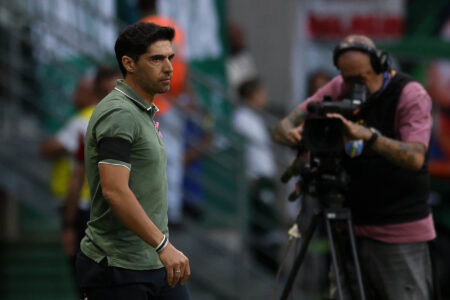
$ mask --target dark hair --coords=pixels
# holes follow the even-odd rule
[[[253,93],[260,88],[262,84],[260,79],[258,78],[254,78],[243,82],[238,88],[238,93],[243,99],[247,99],[252,96]]]
[[[161,40],[167,40],[172,41],[174,37],[175,33],[174,29],[170,27],[165,27],[152,23],[139,22],[126,27],[117,39],[114,47],[117,60],[121,71],[124,77],[126,76],[126,70],[122,64],[122,57],[126,55],[132,58],[136,63],[141,55],[146,52],[149,46],[154,43]]]

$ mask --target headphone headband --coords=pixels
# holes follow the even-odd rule
[[[338,44],[335,48],[333,52],[333,62],[335,66],[339,69],[337,62],[339,57],[342,53],[347,51],[354,50],[366,53],[369,55],[372,67],[377,74],[387,71],[390,69],[389,57],[387,53],[381,50],[375,48],[369,45],[359,42],[345,42]]]

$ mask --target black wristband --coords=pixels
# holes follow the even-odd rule
[[[372,133],[372,136],[365,142],[364,147],[367,148],[371,148],[377,139],[378,139],[379,135],[379,131],[372,127],[370,129]]]
[[[162,241],[160,243],[155,249],[155,250],[158,254],[168,245],[168,241],[169,242],[167,237],[165,236],[164,236]]]

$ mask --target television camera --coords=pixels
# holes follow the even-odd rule
[[[299,175],[300,177],[299,186],[302,191],[309,194],[315,195],[332,190],[343,191],[348,182],[348,178],[342,167],[342,155],[344,147],[344,137],[345,129],[341,120],[336,118],[330,118],[326,116],[329,113],[337,113],[342,115],[349,120],[354,120],[356,116],[367,99],[367,89],[365,85],[356,82],[352,87],[350,92],[350,96],[340,101],[332,101],[329,96],[324,96],[321,102],[312,102],[308,104],[307,109],[310,114],[304,121],[302,137],[302,141],[297,147],[297,156],[293,163],[286,170],[282,175],[281,180],[284,183],[288,182],[292,176]],[[292,202],[299,195],[299,191],[296,191],[288,197]]]
[[[336,232],[332,229],[335,222],[345,223],[350,242],[352,254],[354,261],[358,283],[360,299],[365,300],[362,278],[358,260],[354,236],[352,230],[351,213],[349,209],[344,207],[344,194],[349,182],[349,178],[343,167],[343,156],[345,127],[340,119],[327,117],[327,113],[337,113],[342,115],[347,119],[354,121],[362,106],[367,101],[367,89],[365,85],[356,82],[351,89],[349,97],[339,101],[331,101],[330,97],[325,96],[321,102],[310,102],[307,107],[309,114],[303,124],[302,142],[297,148],[297,157],[291,165],[282,175],[281,180],[284,184],[294,176],[299,176],[295,191],[287,198],[293,202],[301,193],[316,197],[319,201],[320,210],[316,212],[311,222],[302,237],[303,241],[299,252],[294,262],[280,299],[287,300],[296,275],[305,257],[308,246],[315,230],[320,220],[324,220],[330,245],[332,259],[336,279],[338,299],[343,300],[343,292],[339,268],[340,251],[334,244]],[[300,216],[298,216],[296,222],[298,223]]]

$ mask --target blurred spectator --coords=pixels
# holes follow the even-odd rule
[[[239,88],[239,93],[242,100],[242,105],[238,106],[233,117],[233,126],[236,131],[244,136],[248,141],[248,145],[246,153],[246,170],[249,179],[255,181],[262,177],[273,178],[275,175],[275,166],[270,136],[264,120],[261,115],[262,111],[267,104],[267,91],[263,86],[259,79],[253,79],[243,83]]]
[[[307,90],[308,94],[307,97],[308,97],[312,96],[315,92],[330,81],[332,77],[326,72],[322,70],[318,70],[316,71],[315,71],[309,76]]]
[[[276,169],[272,146],[272,141],[269,131],[261,114],[267,103],[267,92],[259,79],[252,79],[243,83],[239,88],[239,94],[242,100],[242,105],[236,108],[233,118],[232,123],[234,130],[244,137],[245,147],[245,168],[249,185],[250,207],[250,226],[251,238],[250,245],[257,258],[273,270],[276,269],[277,263],[274,259],[276,252],[277,241],[272,233],[278,228],[279,223],[276,205],[276,194],[275,183]]]
[[[450,191],[449,187],[450,173],[450,95],[447,90],[450,84],[450,61],[441,59],[431,62],[427,70],[427,89],[433,101],[433,112],[434,124],[429,153],[429,170],[431,178],[432,195],[430,202],[434,206],[433,211],[437,233],[435,258],[439,276],[440,288],[443,299],[450,299],[450,290],[445,288],[446,284],[450,279],[450,258],[448,254],[450,249],[450,223],[448,222],[450,215]],[[450,41],[450,4],[446,4],[440,11],[435,34],[444,41]]]
[[[228,36],[230,49],[230,53],[226,63],[226,68],[228,84],[230,88],[230,92],[233,94],[238,94],[238,88],[245,82],[254,78],[258,75],[254,60],[246,45],[246,41],[244,33],[241,27],[236,24],[230,23],[228,26]]]
[[[435,177],[446,178],[450,178],[450,96],[448,92],[448,87],[450,83],[450,61],[446,60],[439,60],[431,63],[428,69],[427,80],[427,88],[433,100],[434,108],[434,123],[435,125],[430,150],[430,175]],[[450,4],[448,9],[446,10],[448,14],[446,19],[441,21],[441,28],[439,34],[442,39],[448,41],[450,40]]]
[[[86,76],[79,82],[74,94],[73,102],[78,111],[76,115],[69,120],[56,134],[42,143],[40,151],[42,157],[53,161],[53,165],[50,180],[50,188],[53,195],[56,199],[62,201],[67,194],[69,183],[71,164],[70,157],[75,153],[79,146],[79,138],[78,133],[86,130],[89,115],[91,110],[90,106],[95,102],[95,94],[93,90],[93,78]],[[82,203],[87,203],[89,195],[86,185],[82,193],[82,198],[86,200]]]
[[[204,171],[203,169],[204,155],[212,150],[213,142],[213,129],[215,120],[208,112],[203,110],[191,102],[186,108],[187,116],[183,134],[185,143],[184,148],[185,153],[184,158],[183,194],[183,210],[195,219],[201,219],[203,216],[203,207],[205,194],[205,190],[203,184]]]
[[[79,110],[56,135],[50,138],[41,145],[41,153],[46,158],[55,160],[58,163],[63,160],[65,165],[61,173],[54,172],[50,182],[60,194],[55,195],[63,199],[65,203],[61,203],[63,229],[61,238],[64,250],[73,263],[75,259],[75,255],[79,248],[79,244],[86,228],[86,223],[89,218],[89,189],[85,183],[84,162],[84,138],[89,119],[93,111],[96,104],[114,88],[116,80],[120,77],[119,69],[103,66],[98,68],[94,79],[82,78],[74,97],[74,104]],[[58,178],[58,174],[62,174],[66,180],[62,181]]]

